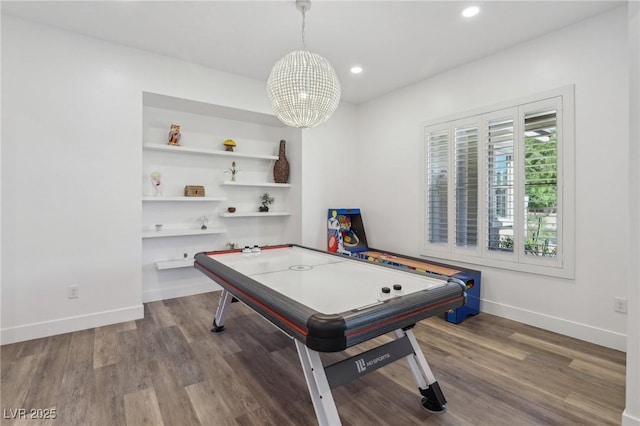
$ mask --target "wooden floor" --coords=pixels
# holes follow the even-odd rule
[[[208,332],[219,293],[211,293],[145,304],[145,318],[141,320],[3,346],[1,350],[1,386],[2,424],[110,425],[315,425],[315,417],[293,342],[240,303],[233,304],[225,333],[214,336]],[[414,331],[449,403],[447,412],[438,416],[422,410],[415,382],[405,362],[399,361],[333,391],[334,397],[344,425],[619,425],[624,404],[625,354],[482,313],[455,326],[437,317],[419,323]],[[56,408],[56,420],[7,420],[20,407],[26,410]],[[326,363],[341,358],[345,354],[322,354]],[[372,346],[371,341],[347,352]],[[390,336],[381,336],[378,341],[388,341]]]

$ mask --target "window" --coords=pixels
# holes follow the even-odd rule
[[[428,213],[429,219],[428,234],[427,238],[430,243],[437,244],[446,244],[448,241],[448,184],[447,180],[448,160],[448,135],[445,131],[434,129],[427,134],[428,155],[427,159],[428,177]]]
[[[546,256],[555,257],[557,253],[557,209],[558,205],[557,158],[557,110],[546,110],[538,112],[526,114],[524,118],[524,168],[526,225],[524,250],[526,255]]]
[[[491,119],[487,120],[486,141],[487,209],[487,250],[513,252],[514,192],[514,121],[512,117],[505,118]]]
[[[478,237],[478,172],[478,128],[476,124],[459,127],[455,129],[455,174],[456,178],[455,189],[456,223],[455,229],[456,237],[456,247],[477,247]]]
[[[510,107],[491,108],[475,113],[425,125],[425,226],[424,255],[491,266],[564,277],[573,277],[573,130],[573,88],[566,89],[517,103]]]

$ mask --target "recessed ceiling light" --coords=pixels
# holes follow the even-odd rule
[[[354,66],[349,70],[354,74],[358,74],[362,73],[363,69],[361,66]]]
[[[480,10],[480,8],[476,6],[472,6],[465,8],[462,12],[462,16],[469,18],[474,16],[478,14]]]

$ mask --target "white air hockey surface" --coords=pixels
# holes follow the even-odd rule
[[[215,253],[208,255],[213,259],[310,308],[324,314],[333,314],[359,309],[379,303],[381,287],[393,288],[393,284],[401,284],[403,295],[445,286],[446,280],[401,271],[344,257],[344,258],[295,246],[263,250],[259,253]]]

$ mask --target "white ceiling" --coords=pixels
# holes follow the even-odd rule
[[[308,50],[325,56],[334,65],[342,86],[342,99],[357,104],[495,52],[588,18],[626,3],[622,1],[372,1],[314,0],[306,18],[306,42]],[[201,64],[220,70],[266,81],[273,64],[287,52],[301,48],[302,17],[292,1],[101,1],[5,1],[1,5],[3,13],[118,43]],[[482,13],[471,19],[461,18],[460,11],[470,4],[480,5]],[[348,69],[356,64],[362,65],[364,72],[356,77]]]

